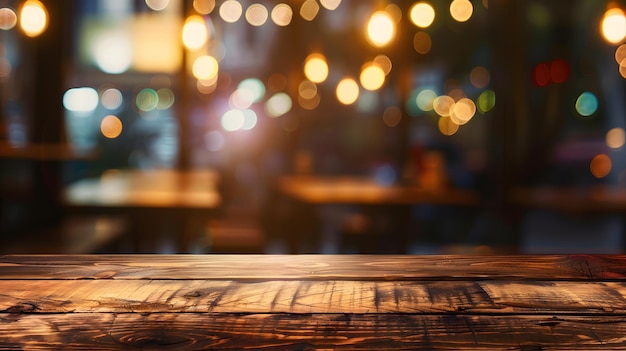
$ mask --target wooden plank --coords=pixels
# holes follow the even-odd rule
[[[260,313],[452,313],[479,314],[580,314],[591,315],[626,314],[626,282],[603,283],[571,282],[510,282],[492,281],[470,282],[406,282],[362,281],[278,281],[254,282],[187,280],[67,280],[38,281],[34,280],[5,280],[0,283],[0,312],[27,313],[106,312],[124,313],[139,312],[181,312]]]
[[[170,350],[233,349],[311,350],[315,349],[388,350],[524,350],[626,350],[626,317],[584,317],[522,316],[517,315],[495,316],[377,314],[359,315],[335,314],[294,315],[278,314],[242,314],[167,313],[141,314],[84,313],[42,315],[26,314],[0,314],[0,349],[58,349],[71,350],[82,349],[99,350],[122,349],[166,349]]]
[[[503,256],[472,256],[450,255],[414,256],[341,255],[114,255],[37,255],[11,256],[0,256],[0,279],[149,279],[278,280],[282,279],[365,280],[473,280],[478,279],[499,280],[626,280],[626,256],[616,255],[593,256],[589,255]]]

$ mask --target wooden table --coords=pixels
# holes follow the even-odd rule
[[[391,256],[295,255],[291,256],[227,255],[116,255],[42,256],[0,256],[0,349],[95,349],[166,349],[177,350],[232,349],[310,350],[314,349],[403,350],[626,350],[626,256]]]
[[[163,224],[160,220],[171,218],[176,225],[178,252],[187,252],[190,242],[202,226],[205,226],[209,217],[220,205],[221,199],[218,189],[219,176],[216,171],[208,170],[181,171],[171,170],[152,170],[148,171],[132,170],[114,170],[105,172],[101,177],[80,180],[71,184],[64,190],[63,199],[66,208],[71,212],[108,213],[127,215],[131,221],[130,232],[137,237],[136,249],[142,251],[137,246],[150,240],[150,236],[169,224]],[[154,252],[154,248],[148,247],[149,251]]]

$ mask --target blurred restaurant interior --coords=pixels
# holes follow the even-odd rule
[[[0,0],[0,253],[334,253],[353,254],[526,253],[623,253],[626,230],[626,20],[624,0],[127,0]]]

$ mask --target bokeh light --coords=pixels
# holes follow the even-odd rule
[[[419,92],[416,97],[416,101],[417,107],[421,110],[426,112],[433,110],[433,102],[437,97],[437,93],[430,89],[424,89]]]
[[[321,98],[319,94],[315,94],[315,95],[309,98],[307,98],[301,95],[298,96],[298,103],[303,109],[308,110],[313,110],[318,107],[320,102],[321,102]]]
[[[586,117],[590,116],[596,112],[598,108],[598,101],[596,96],[592,92],[586,91],[579,95],[576,101],[575,106],[576,110],[581,116]]]
[[[395,106],[389,106],[391,107],[387,107],[383,113],[383,122],[389,127],[396,127],[401,122],[402,118],[402,113],[401,109]]]
[[[320,4],[325,8],[332,11],[333,10],[334,10],[341,4],[342,0],[320,0]]]
[[[193,7],[195,11],[202,15],[206,15],[211,13],[214,10],[215,6],[215,0],[194,0],[193,3]]]
[[[412,23],[417,26],[421,28],[425,28],[430,26],[434,22],[435,16],[435,11],[433,7],[429,3],[425,2],[417,2],[410,7],[409,14]]]
[[[569,78],[571,69],[569,64],[566,60],[562,59],[556,59],[551,62],[550,67],[550,78],[553,83],[564,83]]]
[[[387,75],[391,72],[392,68],[393,67],[392,62],[389,57],[383,54],[379,54],[374,58],[373,63],[378,66],[382,69],[385,75]]]
[[[391,3],[385,7],[385,10],[393,20],[395,24],[399,24],[402,18],[403,12],[402,14],[402,10],[397,4]]]
[[[245,116],[243,111],[236,109],[231,109],[226,112],[222,115],[221,122],[222,128],[227,131],[231,132],[239,130],[243,128],[245,121]]]
[[[496,95],[494,91],[490,90],[487,90],[482,92],[479,96],[477,100],[477,108],[479,112],[484,114],[488,112],[495,107],[496,99]]]
[[[280,92],[275,94],[266,101],[265,107],[265,111],[269,117],[279,117],[284,115],[290,111],[292,107],[292,101],[290,97],[285,93]]]
[[[27,0],[22,6],[19,18],[20,27],[28,37],[35,37],[41,34],[47,29],[48,23],[48,14],[44,5],[39,0]]]
[[[607,176],[610,172],[612,168],[612,162],[609,156],[605,154],[598,154],[591,160],[590,165],[590,170],[593,176],[597,178],[603,178]]]
[[[441,95],[433,100],[433,110],[439,115],[444,117],[446,116],[450,116],[451,111],[455,103],[453,98],[449,96],[445,95]]]
[[[339,102],[345,105],[350,105],[357,101],[360,92],[359,87],[357,83],[354,79],[349,77],[344,77],[338,84],[336,90],[336,96]]]
[[[317,15],[320,9],[320,8],[316,0],[305,0],[300,9],[300,15],[304,20],[309,21],[313,21]]]
[[[193,15],[188,17],[185,21],[183,28],[182,35],[183,44],[189,49],[194,50],[198,49],[204,46],[207,42],[209,38],[209,34],[208,29],[204,20],[201,16],[197,15]]]
[[[287,26],[291,23],[293,15],[293,11],[289,4],[281,3],[276,5],[273,9],[271,13],[271,18],[274,23],[279,26]]]
[[[380,66],[371,63],[366,63],[363,68],[360,75],[360,82],[364,89],[372,91],[379,90],[377,89],[381,88],[385,81],[385,73]]]
[[[414,36],[413,41],[413,45],[415,50],[420,54],[424,55],[429,53],[432,47],[432,41],[429,35],[425,32],[417,32]]]
[[[368,21],[366,33],[368,41],[375,47],[381,47],[385,46],[391,42],[395,35],[395,25],[394,21],[388,13],[384,11],[379,11],[374,13]]]
[[[620,148],[625,145],[626,139],[626,134],[623,128],[616,127],[609,130],[606,135],[606,143],[609,148],[616,149]]]
[[[241,129],[244,130],[250,130],[254,128],[257,124],[258,118],[256,112],[250,109],[246,109],[242,111],[244,116],[244,120]]]
[[[620,65],[623,65],[626,58],[626,44],[622,44],[616,49],[615,54],[615,58],[616,62]]]
[[[304,67],[304,71],[306,78],[315,83],[321,83],[325,81],[328,77],[329,71],[328,65],[324,56],[318,53],[313,53],[308,56],[305,61]]]
[[[157,92],[153,89],[149,88],[143,88],[137,95],[135,101],[137,108],[142,111],[147,112],[156,109],[159,101],[159,97]]]
[[[108,31],[102,32],[91,41],[91,50],[94,61],[100,70],[106,73],[113,74],[119,74],[128,70],[132,64],[133,54],[132,42],[127,33],[122,29],[118,28]]]
[[[543,62],[536,65],[533,71],[533,80],[536,86],[541,87],[545,86],[549,84],[551,80],[550,66],[546,63]]]
[[[197,58],[194,62],[192,66],[192,72],[194,77],[198,79],[206,80],[210,80],[215,78],[219,71],[219,65],[216,58],[208,55],[204,55]]]
[[[264,5],[256,3],[249,6],[245,14],[246,21],[253,26],[261,26],[266,23],[269,16],[267,8]]]
[[[450,112],[450,117],[455,123],[459,125],[463,125],[470,121],[474,116],[477,109],[475,103],[471,99],[467,98],[462,98],[454,104]]]
[[[175,101],[175,95],[173,91],[171,89],[167,88],[161,88],[157,90],[158,102],[156,107],[160,110],[164,110],[168,109],[173,106],[173,105]]]
[[[169,4],[171,0],[145,0],[146,5],[151,9],[155,11],[161,11],[165,9]]]
[[[237,89],[245,89],[251,92],[252,102],[258,102],[264,97],[266,89],[262,81],[256,78],[248,78],[241,81],[238,85]]]
[[[97,107],[99,102],[99,98],[98,93],[95,89],[88,87],[81,87],[77,88],[73,88],[69,89],[64,93],[63,100],[63,106],[68,110],[74,112],[90,112],[94,111]]]
[[[100,130],[103,136],[110,139],[117,138],[121,134],[123,129],[123,125],[121,121],[117,116],[113,115],[106,115],[102,120],[100,124]]]
[[[0,30],[9,30],[15,27],[17,23],[18,19],[16,12],[12,9],[11,8],[3,7],[4,8],[0,8]]]
[[[311,81],[305,80],[299,84],[298,88],[299,96],[300,96],[305,99],[313,99],[317,94],[317,85]]]
[[[229,101],[229,105],[233,108],[240,109],[246,109],[252,105],[254,97],[254,93],[250,89],[244,88],[239,88],[231,94]]]
[[[485,88],[489,84],[490,80],[490,74],[488,70],[484,67],[480,66],[476,66],[471,70],[470,75],[470,81],[474,87],[479,88]]]
[[[438,121],[438,128],[441,133],[446,136],[451,136],[455,134],[456,134],[459,129],[459,125],[454,122],[450,117],[440,117]]]
[[[219,14],[223,21],[230,23],[234,23],[238,21],[242,15],[243,11],[242,5],[238,1],[234,0],[227,0],[223,2],[219,9]]]
[[[108,88],[102,92],[101,97],[101,103],[103,107],[109,110],[116,110],[120,108],[123,102],[123,98],[122,94],[118,89],[112,88]]]
[[[626,36],[626,17],[623,11],[619,8],[611,8],[606,11],[602,19],[601,24],[601,33],[604,38],[608,43],[612,44],[616,44],[622,41]]]
[[[450,5],[449,10],[450,8],[450,13],[453,19],[459,22],[465,22],[469,20],[473,14],[473,7],[472,3],[468,0],[453,0]]]

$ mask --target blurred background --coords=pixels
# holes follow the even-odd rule
[[[626,19],[623,1],[585,0],[423,0],[0,0],[0,253],[389,253],[412,254],[453,253],[618,253],[624,252],[626,95]]]

